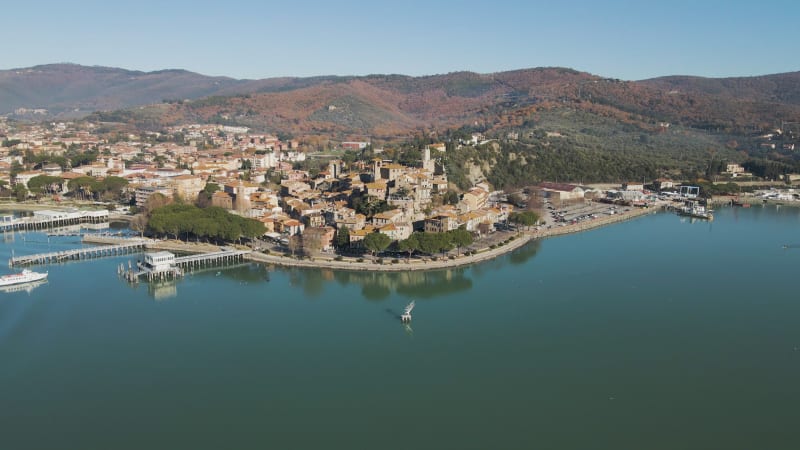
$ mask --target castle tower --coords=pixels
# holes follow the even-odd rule
[[[423,162],[422,160],[423,169],[430,172],[430,173],[434,173],[435,169],[435,161],[431,160],[430,153],[430,148],[426,146],[423,151]]]
[[[381,175],[380,171],[382,162],[380,158],[376,158],[374,159],[373,160],[373,180],[376,181],[381,179]]]

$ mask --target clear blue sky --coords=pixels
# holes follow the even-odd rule
[[[147,71],[176,67],[210,75],[222,75],[240,78],[387,73],[426,75],[465,70],[487,73],[531,67],[564,66],[599,75],[630,80],[677,74],[717,77],[756,75],[800,70],[796,30],[800,17],[800,0],[725,1],[606,1],[410,0],[389,2],[375,1],[224,1],[144,0],[135,2],[83,0],[71,2],[58,0],[5,2],[0,27],[0,70],[57,62],[108,66]]]

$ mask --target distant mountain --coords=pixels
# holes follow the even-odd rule
[[[248,126],[254,129],[295,134],[364,135],[388,139],[405,137],[427,130],[439,130],[469,126],[484,130],[520,129],[524,124],[530,125],[537,111],[556,108],[568,108],[606,117],[647,130],[663,122],[687,127],[736,135],[789,122],[800,122],[800,72],[754,77],[716,79],[676,76],[639,81],[627,81],[605,78],[565,68],[533,68],[489,74],[463,72],[417,77],[398,75],[334,76],[248,80],[206,76],[181,70],[146,72],[68,64],[55,64],[0,72],[0,115],[22,108],[43,108],[57,116],[79,116],[93,112],[91,119],[100,122],[121,122],[149,129],[189,122],[206,122]]]
[[[800,154],[793,151],[800,142],[800,72],[756,77],[715,79],[677,76],[627,82],[563,68],[535,68],[488,74],[463,72],[417,77],[401,75],[335,76],[246,80],[205,76],[181,70],[149,72],[59,64],[0,72],[0,113],[9,113],[18,108],[45,108],[58,117],[90,113],[86,118],[101,125],[98,130],[114,131],[126,127],[158,131],[167,126],[191,123],[211,123],[246,126],[256,131],[293,135],[302,140],[318,142],[317,136],[336,140],[369,139],[378,145],[418,138],[443,140],[468,137],[469,133],[479,131],[490,137],[509,138],[506,142],[448,154],[448,173],[462,187],[484,176],[497,186],[517,186],[536,179],[563,179],[569,181],[642,179],[670,174],[686,177],[717,174],[723,161],[742,162],[749,157],[776,162],[776,174],[800,170]],[[792,129],[769,143],[757,137],[783,124]]]
[[[170,102],[148,108],[93,115],[97,121],[129,122],[148,128],[196,121],[250,126],[254,128],[303,134],[361,134],[386,137],[405,136],[414,131],[478,123],[485,125],[504,113],[536,104],[575,96],[582,84],[601,78],[569,69],[555,68],[541,68],[491,74],[463,72],[421,77],[398,75],[374,75],[355,77],[288,78],[250,81],[243,85],[221,90],[218,95],[198,100]],[[238,90],[247,90],[247,95],[227,95]]]
[[[755,102],[769,102],[796,105],[800,104],[800,72],[791,72],[771,75],[748,77],[716,78],[709,78],[685,76],[672,76],[643,80],[640,84],[663,90],[690,93],[696,93],[730,98]]]
[[[387,138],[407,136],[420,131],[476,125],[483,130],[510,128],[529,119],[530,114],[542,108],[567,107],[613,117],[621,122],[638,123],[645,127],[664,122],[712,131],[739,134],[755,129],[773,127],[784,121],[798,121],[800,110],[796,86],[792,81],[798,74],[786,74],[763,77],[715,80],[686,77],[673,77],[636,82],[604,78],[566,68],[536,68],[489,74],[462,72],[431,76],[375,75],[356,77],[285,78],[250,81],[220,89],[215,96],[184,102],[172,102],[138,110],[94,115],[97,121],[128,122],[144,128],[154,128],[188,122],[204,122],[243,125],[274,132],[281,131],[295,134],[368,135]],[[235,95],[243,90],[247,95]]]
[[[12,113],[18,109],[46,109],[53,115],[66,114],[83,115],[100,110],[119,109],[160,102],[164,99],[187,99],[205,97],[224,90],[235,92],[235,87],[244,85],[248,82],[224,77],[210,77],[182,70],[164,70],[152,72],[144,72],[96,66],[90,67],[72,64],[52,64],[25,68],[0,71],[0,114]]]

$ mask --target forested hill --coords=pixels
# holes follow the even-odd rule
[[[779,74],[749,77],[715,78],[710,78],[683,76],[669,76],[640,81],[643,85],[674,93],[696,93],[723,97],[742,101],[778,103],[792,105],[800,105],[800,72],[792,72]]]
[[[246,82],[224,77],[210,77],[182,70],[164,70],[152,72],[144,72],[97,66],[90,67],[73,64],[52,64],[0,71],[0,114],[12,114],[18,111],[22,117],[35,117],[82,116],[95,111],[118,109],[160,102],[164,99],[180,99],[205,97],[225,90],[243,86]],[[31,111],[36,110],[44,110],[34,115]]]
[[[217,95],[198,100],[164,102],[148,108],[97,114],[92,120],[130,123],[149,129],[187,122],[206,122],[248,126],[252,128],[293,134],[366,135],[387,139],[405,136],[422,131],[476,125],[486,130],[512,126],[538,108],[565,105],[626,121],[654,124],[665,122],[719,132],[741,134],[771,127],[784,121],[798,121],[800,106],[789,93],[776,100],[764,83],[752,83],[763,88],[752,88],[747,95],[737,96],[734,88],[716,94],[689,79],[684,80],[685,88],[679,88],[662,79],[639,82],[615,80],[562,68],[538,68],[488,74],[464,72],[422,77],[395,75],[374,75],[358,77],[327,77],[249,81],[246,95]],[[786,74],[775,79],[791,78],[791,74]],[[228,89],[246,89],[240,86]]]
[[[517,141],[516,148],[485,149],[471,160],[487,167],[507,167],[494,174],[518,174],[513,178],[566,176],[571,181],[650,177],[675,169],[701,173],[724,160],[739,162],[751,157],[780,162],[782,171],[792,169],[799,159],[792,149],[800,134],[800,72],[747,78],[710,79],[693,77],[669,77],[640,81],[628,81],[606,78],[566,68],[535,68],[487,74],[463,72],[417,77],[399,75],[335,76],[246,80],[204,76],[177,70],[144,73],[107,68],[67,65],[54,65],[0,72],[0,105],[7,110],[18,105],[52,108],[100,109],[87,119],[102,125],[111,122],[146,130],[161,131],[167,126],[191,123],[211,123],[246,126],[253,130],[303,138],[313,136],[334,140],[368,139],[377,145],[392,144],[423,136],[429,140],[452,140],[459,133],[481,132],[488,137]],[[789,131],[779,141],[763,142],[758,137],[786,124]],[[118,107],[143,102],[151,104],[132,108]]]

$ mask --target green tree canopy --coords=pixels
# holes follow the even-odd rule
[[[350,242],[350,233],[349,228],[345,225],[343,225],[337,229],[335,240],[336,246],[338,248],[345,248],[349,246]]]
[[[37,194],[44,192],[53,193],[64,180],[60,177],[44,175],[40,175],[30,179],[27,184],[28,188],[32,193]]]
[[[263,235],[265,231],[263,224],[255,219],[251,219],[232,214],[219,207],[200,208],[195,205],[176,203],[152,209],[148,223],[148,230],[155,235],[162,235],[187,238],[208,239],[227,242],[231,242],[244,238],[253,238]]]
[[[372,232],[374,233],[367,234],[364,239],[364,246],[374,255],[386,249],[392,242],[390,238],[386,235],[382,233],[376,232]]]
[[[529,227],[535,225],[539,219],[537,214],[531,211],[524,211],[522,212],[515,212],[511,213],[509,217],[509,221],[518,225]]]
[[[417,234],[413,233],[407,239],[399,241],[397,245],[398,250],[407,253],[409,260],[414,251],[418,250],[419,246],[418,238]]]
[[[448,231],[449,236],[451,241],[458,249],[460,254],[461,248],[468,246],[473,243],[473,238],[472,234],[464,228],[457,228],[459,229]]]

